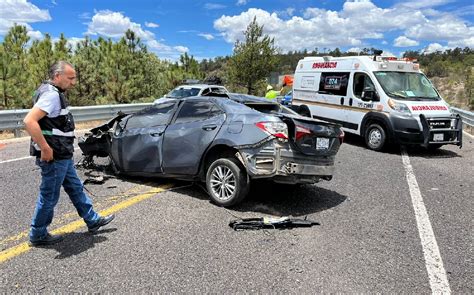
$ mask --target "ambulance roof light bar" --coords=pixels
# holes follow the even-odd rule
[[[381,56],[381,55],[383,52],[383,50],[378,50],[374,49],[373,51],[374,57],[373,56],[373,61],[377,61],[377,56]]]

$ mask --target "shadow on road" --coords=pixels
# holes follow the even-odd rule
[[[287,185],[274,183],[270,181],[253,181],[248,196],[240,203],[228,209],[233,211],[244,212],[257,212],[277,216],[291,216],[295,217],[307,215],[333,208],[344,202],[347,197],[333,191],[322,188],[315,185]],[[205,189],[205,185],[200,183],[194,183],[194,185],[173,190],[176,192],[190,197],[210,202],[209,206],[217,206],[212,204]],[[180,184],[187,184],[185,182]]]
[[[59,254],[54,259],[63,259],[75,256],[92,248],[96,245],[95,244],[104,242],[108,239],[101,234],[113,232],[117,230],[115,227],[110,229],[106,229],[100,230],[95,234],[91,234],[86,232],[76,233],[76,232],[64,234],[64,240],[56,244],[48,246],[44,246],[40,248],[55,249]]]
[[[277,216],[290,216],[299,217],[334,208],[345,201],[348,198],[336,192],[322,188],[317,185],[286,185],[263,181],[253,182],[248,197],[241,203],[231,209],[242,212],[252,211]]]
[[[277,216],[303,216],[335,207],[345,201],[347,197],[330,190],[322,188],[317,185],[287,185],[274,183],[270,181],[251,181],[250,190],[248,196],[239,204],[230,209],[242,212],[257,212]],[[172,190],[178,193],[201,200],[205,200],[210,202],[206,190],[204,183],[183,181],[172,179],[143,177],[119,175],[118,178],[124,181],[156,187],[170,183],[174,184]]]
[[[403,147],[407,150],[410,157],[422,157],[427,159],[434,158],[432,159],[441,158],[449,158],[460,157],[455,151],[448,150],[443,147],[436,149],[428,149],[423,147],[419,145],[407,145]],[[377,153],[377,152],[369,150],[366,146],[363,137],[348,133],[346,133],[344,140],[344,144],[348,144],[366,149],[368,152],[372,152]],[[401,150],[401,146],[397,144],[392,144],[384,149],[381,153],[400,154]]]
[[[443,147],[433,150],[427,149],[420,146],[407,146],[405,147],[407,152],[410,157],[421,157],[427,159],[451,158],[461,157],[460,155],[453,151],[444,149]]]

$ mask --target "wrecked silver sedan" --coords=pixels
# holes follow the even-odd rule
[[[334,170],[335,156],[343,140],[344,133],[338,125],[301,116],[281,105],[261,98],[246,95],[230,94],[226,97],[193,97],[181,99],[162,99],[152,106],[132,114],[120,114],[107,123],[94,129],[79,141],[79,145],[84,155],[90,157],[97,156],[110,158],[115,171],[129,175],[168,177],[187,180],[197,180],[205,182],[211,200],[221,206],[230,206],[238,203],[247,195],[251,181],[255,179],[268,179],[276,182],[292,184],[305,183],[317,183],[320,179],[331,180]]]

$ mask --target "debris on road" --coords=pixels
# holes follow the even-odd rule
[[[306,219],[301,219],[286,217],[275,218],[267,217],[262,217],[258,218],[244,218],[233,220],[228,225],[235,230],[243,230],[248,229],[252,230],[267,229],[290,229],[298,227],[311,227],[314,225],[320,225],[320,223],[310,220]]]

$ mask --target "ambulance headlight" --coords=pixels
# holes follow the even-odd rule
[[[389,99],[388,101],[388,105],[394,110],[406,116],[411,116],[411,112],[407,105],[406,104],[395,101],[393,99]]]

